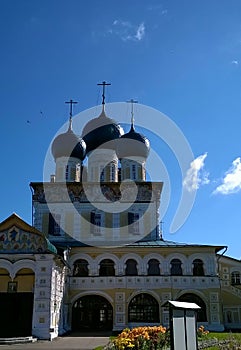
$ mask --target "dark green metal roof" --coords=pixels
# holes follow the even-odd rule
[[[127,246],[131,246],[136,247],[136,246],[143,247],[148,247],[152,246],[165,247],[185,247],[189,245],[190,244],[176,242],[172,241],[160,240],[153,240],[147,241],[141,240],[143,241],[134,242],[136,243],[127,244]]]
[[[47,250],[52,253],[57,254],[57,250],[55,246],[46,238],[45,238],[47,246]]]
[[[143,241],[145,240],[125,245],[127,247],[170,247],[211,247],[215,248],[216,252],[226,247],[224,246],[215,246],[209,245],[195,244],[181,243],[172,241],[162,240]]]

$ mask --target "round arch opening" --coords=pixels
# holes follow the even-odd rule
[[[204,301],[201,298],[195,294],[191,293],[185,293],[187,294],[183,294],[180,298],[179,296],[178,301],[186,302],[190,302],[195,303],[199,306],[202,308],[197,311],[197,322],[207,322],[207,318],[206,305]]]
[[[113,310],[112,306],[109,301],[105,298],[101,296],[97,295],[87,295],[81,297],[75,301],[72,307],[72,331],[84,332],[99,331],[111,331],[113,327]]]

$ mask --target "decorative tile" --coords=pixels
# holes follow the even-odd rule
[[[121,292],[119,292],[115,294],[115,300],[121,302],[119,301],[124,301],[125,299],[125,293]]]

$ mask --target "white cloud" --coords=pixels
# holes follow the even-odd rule
[[[186,175],[183,181],[183,184],[184,188],[190,192],[197,190],[201,185],[204,185],[209,183],[209,175],[208,173],[203,171],[204,165],[205,160],[207,156],[207,152],[206,154],[201,155],[195,159],[191,162],[190,167],[187,171]]]
[[[142,39],[145,34],[145,28],[144,23],[142,23],[138,26],[135,36],[135,38],[140,41],[141,39],[142,41]]]
[[[123,27],[127,27],[129,28],[131,27],[131,23],[127,21],[118,20],[114,20],[113,23],[113,25],[117,26],[119,25]]]
[[[158,13],[161,13],[161,15],[166,15],[168,11],[167,9],[164,9],[162,4],[157,4],[155,5],[149,5],[147,8],[148,11],[154,11]]]
[[[237,66],[238,64],[239,66],[239,61],[237,60],[232,60],[231,63],[232,64]]]
[[[217,187],[214,191],[213,194],[219,194],[217,193],[224,194],[238,193],[241,189],[241,158],[239,157],[232,162],[232,165],[230,169],[226,172],[224,177],[222,180],[222,184]]]
[[[143,22],[141,23],[137,26],[133,25],[132,23],[128,21],[123,21],[117,19],[113,21],[111,32],[110,30],[109,33],[114,34],[121,38],[121,40],[126,41],[130,40],[131,41],[141,41],[143,38],[145,34],[145,26]]]
[[[162,4],[159,4],[155,5],[149,5],[147,9],[150,11],[162,9],[163,7],[163,5]]]

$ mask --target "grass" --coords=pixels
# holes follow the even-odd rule
[[[205,349],[206,350],[241,350],[241,333],[224,332],[220,333],[211,332],[204,337],[200,340],[206,341],[205,340],[217,339],[218,341],[229,340],[230,340],[230,343],[228,344],[218,346],[212,346]],[[99,346],[94,349],[95,350],[102,350],[104,346]],[[110,340],[112,340],[116,337],[111,335]]]
[[[219,333],[211,332],[203,338],[204,342],[206,338],[206,340],[216,339],[221,342],[221,341],[225,340],[229,340],[230,341],[229,343],[222,346],[223,345],[212,346],[205,349],[208,350],[229,350],[227,349],[234,350],[238,349],[237,350],[241,349],[241,333],[237,333],[225,332]]]

